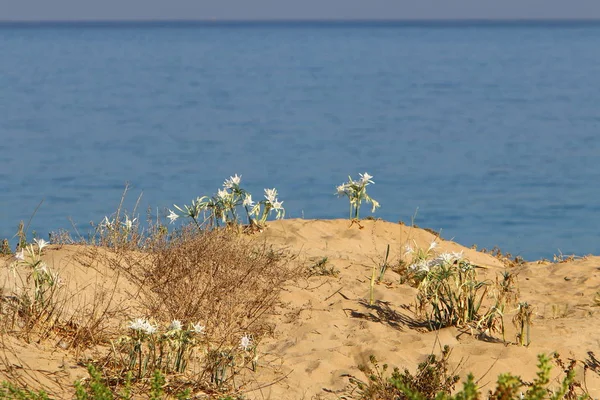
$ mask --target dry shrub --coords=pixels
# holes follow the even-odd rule
[[[56,283],[44,288],[43,302],[36,298],[37,289],[32,282],[30,267],[23,265],[16,265],[5,270],[4,284],[0,291],[0,335],[10,335],[26,342],[48,342],[57,344],[60,348],[83,350],[105,342],[116,332],[113,321],[119,321],[127,308],[122,295],[115,297],[115,293],[124,285],[118,273],[107,267],[99,268],[97,255],[90,257],[85,248],[73,246],[69,252],[56,266],[48,267],[52,274],[56,273]],[[44,259],[47,260],[55,256],[44,254]],[[13,260],[7,260],[7,265],[13,265]]]
[[[91,348],[99,344],[107,343],[117,330],[115,324],[127,310],[127,306],[115,300],[115,292],[119,284],[118,277],[111,283],[95,283],[90,289],[91,293],[88,298],[77,291],[70,299],[69,310],[64,316],[61,324],[56,327],[56,331],[62,339],[62,346],[66,348],[79,349]]]
[[[520,256],[513,256],[510,252],[503,253],[499,247],[495,246],[490,250],[485,249],[485,248],[481,250],[482,253],[489,254],[497,259],[502,262],[504,266],[508,268],[512,268],[520,266],[527,262]]]
[[[40,284],[37,280],[34,285],[32,275],[32,267],[20,265],[12,265],[7,268],[4,285],[0,290],[0,328],[3,333],[12,333],[27,342],[43,340],[51,336],[55,328],[59,323],[65,307],[65,294],[58,282]]]
[[[253,380],[259,355],[261,338],[273,331],[265,317],[272,313],[284,284],[301,273],[297,269],[289,268],[286,255],[253,238],[229,228],[200,231],[194,227],[187,227],[170,235],[167,240],[143,251],[125,251],[113,248],[99,255],[103,264],[123,273],[136,287],[138,306],[122,317],[121,324],[130,323],[127,333],[112,343],[110,353],[98,363],[109,379],[109,386],[114,389],[120,384],[125,372],[133,372],[136,387],[144,382],[153,370],[158,369],[180,388],[221,393],[234,393]],[[143,334],[131,328],[132,321],[139,318],[156,327],[156,331]],[[187,335],[192,323],[205,327],[202,334]],[[183,328],[175,333],[168,325],[171,321],[180,323]],[[242,336],[250,338],[250,346],[248,350],[242,348]],[[173,362],[178,356],[184,361],[181,365],[173,367]],[[268,364],[261,363],[261,369]]]
[[[263,243],[259,243],[250,237],[238,234],[229,229],[218,229],[199,232],[193,229],[184,229],[171,239],[168,244],[145,257],[138,263],[129,263],[129,273],[132,279],[137,279],[144,289],[149,314],[154,318],[167,321],[175,319],[190,322],[201,322],[211,334],[224,339],[235,333],[237,340],[240,332],[250,331],[256,334],[264,333],[267,327],[262,317],[273,310],[283,284],[297,274],[286,264],[286,256]]]

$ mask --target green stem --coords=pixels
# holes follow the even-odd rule
[[[200,231],[201,229],[201,227],[197,219],[195,219],[197,218],[192,216],[192,218],[194,222],[198,228]]]
[[[248,210],[248,206],[244,206],[245,211],[246,211],[248,222],[249,225],[252,225],[252,220],[250,216],[250,211]]]

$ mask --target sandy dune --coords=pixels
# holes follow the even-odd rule
[[[406,243],[415,241],[419,247],[427,248],[435,236],[426,231],[384,221],[361,221],[362,229],[344,220],[313,221],[295,220],[272,223],[264,235],[269,242],[286,246],[307,262],[324,257],[341,272],[338,277],[312,277],[303,286],[290,288],[281,299],[288,304],[282,311],[275,340],[269,341],[266,352],[280,354],[290,372],[289,385],[284,392],[278,387],[272,389],[275,398],[295,399],[312,397],[318,394],[324,398],[336,398],[335,393],[342,391],[348,383],[347,373],[363,379],[355,365],[367,362],[369,355],[374,354],[382,362],[413,369],[433,349],[439,352],[440,345],[450,345],[453,349],[452,358],[456,364],[462,360],[462,376],[471,371],[478,377],[485,376],[480,383],[484,386],[502,372],[520,374],[526,381],[534,378],[538,353],[557,351],[565,358],[587,359],[589,351],[600,352],[600,307],[594,304],[594,295],[600,288],[600,257],[594,257],[562,264],[530,263],[514,268],[518,274],[521,299],[534,305],[536,310],[531,345],[527,348],[478,340],[467,330],[447,328],[437,332],[429,332],[412,310],[416,289],[395,283],[399,280],[391,270],[386,273],[387,284],[378,285],[375,292],[376,306],[368,307],[368,288],[373,265],[382,261],[388,243],[392,262],[401,256]],[[491,279],[506,267],[494,257],[468,249],[453,242],[441,240],[437,251],[464,251],[465,256],[481,268],[479,276]],[[595,397],[600,396],[600,379],[587,373],[588,387]],[[509,322],[507,339],[515,341],[515,329]]]
[[[248,392],[249,397],[259,399],[338,399],[348,387],[348,376],[364,379],[357,367],[373,354],[383,363],[412,369],[432,351],[439,352],[440,346],[449,345],[453,348],[452,361],[462,376],[473,371],[485,390],[500,372],[511,372],[531,381],[535,374],[538,353],[558,351],[564,359],[573,358],[594,364],[589,351],[600,357],[600,306],[593,300],[600,287],[600,257],[589,257],[562,263],[534,262],[515,267],[521,298],[536,307],[530,347],[506,345],[497,340],[484,340],[473,335],[470,329],[446,328],[439,331],[429,331],[426,324],[413,310],[416,289],[398,283],[398,274],[388,269],[384,281],[375,287],[375,306],[368,306],[370,276],[374,266],[381,264],[389,243],[391,264],[403,257],[406,244],[427,248],[436,237],[428,231],[383,221],[366,220],[357,225],[345,220],[307,220],[295,219],[273,222],[255,238],[284,249],[307,268],[326,257],[329,265],[340,271],[337,276],[315,276],[301,279],[285,288],[276,314],[270,317],[275,326],[274,336],[262,340],[259,349],[259,373],[248,389],[264,385],[262,389]],[[88,294],[80,301],[97,302],[85,289],[95,286],[116,287],[114,294],[123,308],[123,316],[135,308],[136,286],[101,264],[85,271],[74,255],[82,252],[79,246],[53,247],[44,256],[64,275],[71,289]],[[47,376],[63,376],[65,385],[86,373],[83,368],[75,366],[77,357],[87,356],[65,350],[50,340],[43,343],[26,343],[4,334],[4,360],[17,364],[19,358],[38,373]],[[466,258],[479,267],[480,277],[492,279],[506,267],[496,258],[452,242],[438,239],[437,251],[463,251]],[[600,376],[589,371],[585,376],[588,389],[594,398],[600,398]],[[0,264],[5,288],[10,288],[9,259],[5,258]],[[510,313],[506,316],[508,341],[516,342]],[[113,328],[120,326],[115,320]]]

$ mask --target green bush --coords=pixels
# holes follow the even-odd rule
[[[369,366],[358,366],[368,379],[366,383],[355,378],[349,379],[352,387],[351,394],[360,400],[426,400],[430,399],[441,400],[562,400],[589,399],[590,397],[579,382],[575,381],[575,360],[566,366],[557,354],[553,354],[555,361],[561,368],[564,374],[557,388],[550,387],[550,373],[552,369],[551,358],[544,354],[538,355],[538,374],[532,383],[526,383],[518,376],[507,373],[498,376],[495,389],[483,395],[478,388],[474,376],[469,374],[461,389],[453,394],[456,385],[460,378],[449,370],[448,362],[450,350],[447,345],[438,359],[432,353],[424,363],[419,364],[416,374],[412,374],[406,369],[402,372],[396,367],[390,375],[386,377],[387,364],[380,366],[375,358],[371,357]]]
[[[93,365],[88,365],[89,380],[86,382],[78,381],[74,383],[75,395],[75,400],[129,400],[133,399],[131,387],[131,374],[127,374],[124,387],[119,394],[115,395],[107,385],[100,371],[96,369]],[[4,381],[0,385],[0,400],[50,400],[56,397],[51,397],[43,391],[35,392],[19,387],[12,383]],[[150,382],[150,387],[146,395],[136,395],[138,399],[146,398],[150,400],[159,400],[166,399],[164,388],[166,381],[164,376],[160,371],[156,371],[153,376]],[[175,398],[181,400],[191,399],[190,390],[187,389],[174,395]],[[218,400],[243,400],[244,398],[240,396],[225,395],[222,397],[214,397]]]
[[[20,388],[9,382],[2,382],[0,389],[0,399],[23,400],[48,400],[50,399],[46,393],[42,391],[37,392],[37,393],[26,389]]]

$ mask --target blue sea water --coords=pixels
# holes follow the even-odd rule
[[[559,253],[597,253],[600,245],[600,89],[600,23],[373,22],[297,23],[186,23],[0,24],[0,238],[14,235],[19,220],[27,220],[43,199],[30,227],[41,235],[60,228],[72,229],[69,216],[81,232],[89,232],[89,220],[98,222],[117,208],[126,180],[132,184],[126,206],[130,210],[142,191],[140,217],[144,219],[147,205],[164,216],[164,208],[188,203],[195,196],[215,193],[225,178],[237,173],[256,199],[265,187],[277,187],[289,217],[320,218],[346,218],[348,202],[335,196],[335,186],[365,170],[375,177],[369,193],[383,205],[374,215],[387,220],[409,222],[418,208],[416,224],[442,230],[442,236],[468,246],[499,247],[531,260]]]

